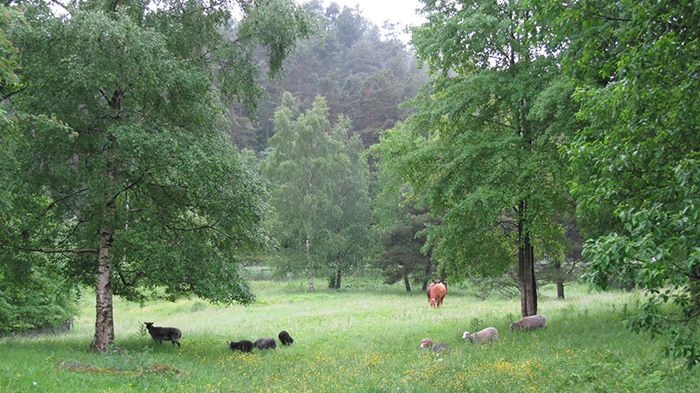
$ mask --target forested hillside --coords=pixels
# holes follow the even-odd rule
[[[268,147],[268,140],[275,133],[273,113],[281,103],[283,92],[289,92],[298,99],[302,108],[309,108],[317,96],[324,96],[329,109],[329,117],[334,122],[341,114],[351,120],[351,132],[359,134],[366,148],[378,142],[381,131],[391,128],[408,115],[410,109],[401,107],[402,103],[415,95],[420,87],[427,79],[427,74],[417,68],[417,62],[408,46],[396,37],[392,28],[382,29],[371,22],[356,8],[341,7],[334,3],[325,7],[318,1],[307,3],[305,8],[314,14],[317,31],[311,37],[300,42],[294,52],[286,59],[283,72],[274,79],[264,79],[262,85],[268,95],[260,104],[252,122],[248,117],[249,113],[241,106],[231,108],[234,121],[231,132],[235,143],[240,147],[245,147],[260,151]]]

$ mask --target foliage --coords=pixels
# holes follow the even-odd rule
[[[111,299],[111,292],[138,301],[158,291],[169,298],[193,294],[218,302],[249,302],[253,297],[238,271],[235,254],[268,242],[261,224],[266,207],[262,182],[240,158],[227,137],[223,103],[237,98],[251,104],[259,92],[254,82],[258,69],[251,54],[260,44],[269,47],[273,71],[279,69],[281,57],[287,54],[295,38],[308,34],[308,26],[300,9],[289,0],[273,0],[264,2],[240,2],[244,17],[234,38],[222,34],[231,16],[226,4],[192,1],[159,3],[95,1],[74,2],[64,7],[71,17],[56,16],[43,1],[21,5],[27,24],[13,24],[7,33],[22,54],[22,93],[12,97],[10,104],[23,115],[16,120],[17,131],[6,142],[13,164],[5,185],[13,199],[12,223],[3,222],[1,245],[20,252],[67,253],[69,257],[61,256],[62,272],[72,279],[91,286],[98,284],[98,316],[96,342],[101,310],[111,310],[111,304],[101,304],[99,298]]]
[[[360,135],[365,147],[378,142],[379,131],[390,127],[407,116],[408,110],[400,107],[400,103],[414,95],[426,76],[417,69],[413,55],[396,39],[381,36],[379,29],[362,15],[358,9],[331,4],[325,7],[318,1],[307,3],[306,8],[316,15],[317,31],[309,38],[300,42],[294,53],[290,54],[283,73],[273,80],[264,81],[264,85],[269,97],[261,102],[256,122],[250,124],[243,116],[243,108],[234,107],[231,116],[238,122],[232,129],[232,135],[237,144],[263,151],[274,132],[274,111],[281,104],[283,93],[287,91],[297,98],[303,107],[309,107],[318,95],[326,97],[331,121],[343,115],[351,119],[351,133]]]
[[[18,19],[20,18],[14,10],[0,3],[0,125],[4,126],[5,118],[5,111],[3,108],[5,99],[14,92],[19,85],[19,79],[17,75],[18,61],[18,51],[10,41],[6,33],[7,27],[12,19]]]
[[[425,237],[420,235],[425,228],[427,214],[415,215],[409,225],[396,225],[383,235],[382,241],[383,251],[378,257],[377,266],[381,269],[385,279],[385,283],[390,284],[403,280],[407,291],[411,291],[409,278],[425,287],[431,276],[433,265],[429,257],[423,254],[422,249],[425,243]]]
[[[373,244],[370,228],[371,220],[371,205],[369,193],[369,168],[363,144],[358,134],[351,132],[351,120],[343,117],[339,119],[338,124],[333,128],[330,136],[339,146],[341,153],[335,157],[338,171],[332,175],[334,180],[332,184],[331,197],[333,208],[326,224],[332,231],[325,251],[331,267],[335,272],[334,288],[338,289],[342,288],[341,274],[363,266],[366,257]]]
[[[295,99],[288,93],[283,96],[283,104],[275,114],[276,133],[270,140],[271,150],[264,164],[264,169],[271,184],[271,205],[275,208],[271,222],[272,232],[280,243],[280,248],[289,259],[290,270],[303,271],[309,275],[310,290],[313,290],[313,278],[320,271],[332,265],[334,272],[340,272],[361,261],[369,239],[367,228],[369,219],[368,167],[359,138],[349,136],[350,121],[342,117],[334,126],[328,119],[328,108],[323,97],[317,98],[307,113],[302,113]],[[336,279],[336,285],[340,286],[340,280]]]
[[[605,2],[590,1],[580,6],[563,5],[558,2],[544,2],[541,13],[553,26],[552,46],[560,44],[562,61],[570,75],[577,78],[579,88],[576,95],[582,106],[577,116],[587,124],[577,134],[568,150],[573,176],[571,188],[579,203],[579,214],[601,224],[593,239],[586,242],[584,254],[591,262],[591,278],[597,285],[606,286],[609,280],[622,277],[650,291],[649,301],[637,327],[654,332],[666,332],[670,337],[669,352],[674,356],[687,358],[689,366],[700,362],[700,343],[697,336],[697,321],[700,316],[700,220],[700,154],[700,113],[695,101],[700,92],[700,14],[697,3],[684,1],[634,2],[623,1]],[[673,303],[671,316],[661,312],[662,303]],[[607,217],[606,221],[597,221],[596,217]]]
[[[373,213],[376,221],[375,230],[381,237],[383,249],[376,258],[376,266],[380,268],[387,284],[392,284],[402,280],[407,291],[411,291],[410,280],[419,283],[424,289],[434,270],[434,265],[429,255],[424,254],[423,250],[426,240],[425,231],[433,220],[427,209],[416,208],[416,203],[407,198],[408,188],[390,167],[386,166],[380,159],[377,163],[378,171],[376,185],[377,190],[373,203]]]
[[[412,188],[415,195],[426,201],[432,213],[440,218],[440,223],[428,228],[428,242],[434,256],[449,272],[458,276],[502,274],[518,257],[524,275],[533,270],[533,244],[543,252],[554,252],[564,240],[563,231],[554,213],[567,208],[566,171],[558,151],[568,130],[559,120],[558,112],[568,112],[571,108],[565,91],[571,87],[559,77],[559,68],[553,58],[539,51],[536,30],[527,23],[529,11],[523,2],[482,1],[466,4],[447,2],[427,2],[423,10],[428,22],[413,31],[413,40],[419,58],[429,66],[433,79],[413,102],[416,112],[406,122],[383,135],[379,149],[380,155]],[[530,300],[523,314],[533,312],[536,306],[533,277],[520,279],[522,298]]]
[[[74,286],[69,282],[41,256],[15,255],[3,249],[0,253],[0,334],[6,334],[53,327],[64,323],[77,313],[76,294]],[[23,22],[21,15],[13,9],[2,4],[0,10],[0,130],[0,184],[8,184],[17,163],[12,157],[12,147],[10,142],[17,131],[13,115],[7,116],[6,105],[8,99],[22,90],[22,86],[17,74],[19,67],[18,61],[19,57],[18,49],[10,42],[6,33],[11,22],[17,24]],[[15,200],[6,187],[0,190],[0,221],[6,224],[12,221],[12,217],[9,213]],[[0,227],[0,237],[6,238],[6,234]]]
[[[24,255],[13,258],[14,263],[8,263],[8,254],[0,255],[0,335],[16,333],[45,328],[52,328],[65,323],[76,315],[77,311],[76,287],[62,275],[60,271],[44,257],[39,255]]]

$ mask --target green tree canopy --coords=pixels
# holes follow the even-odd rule
[[[44,2],[22,4],[27,25],[14,25],[9,34],[22,55],[22,79],[26,88],[11,99],[11,106],[24,114],[9,145],[17,164],[7,187],[17,200],[12,222],[3,224],[3,247],[18,252],[69,253],[63,273],[96,289],[97,315],[94,348],[102,351],[114,339],[112,293],[137,300],[162,287],[171,298],[190,293],[218,302],[250,301],[253,295],[238,274],[235,253],[266,242],[262,224],[265,209],[263,184],[241,161],[228,139],[223,104],[237,98],[252,104],[260,91],[253,81],[260,69],[252,62],[254,49],[261,44],[270,48],[270,63],[275,71],[295,40],[309,32],[302,11],[289,0],[238,3],[244,16],[234,37],[222,33],[231,19],[228,3],[189,1],[160,2],[157,8],[146,2],[83,1],[65,5],[68,16],[56,16]]]
[[[414,102],[416,113],[400,126],[383,135],[379,149],[382,160],[386,160],[426,203],[441,221],[429,229],[428,242],[436,259],[449,271],[458,275],[491,274],[502,272],[518,260],[522,315],[537,313],[536,287],[534,273],[534,245],[543,248],[564,241],[563,230],[554,217],[555,211],[566,207],[565,168],[558,152],[562,134],[568,131],[554,120],[551,112],[565,106],[554,104],[554,98],[567,85],[558,79],[559,67],[552,57],[538,51],[539,46],[535,29],[528,23],[531,13],[525,2],[484,0],[466,4],[454,1],[436,2],[426,1],[423,10],[428,22],[414,30],[413,39],[419,58],[429,66],[433,80]]]
[[[276,133],[270,140],[270,153],[264,164],[265,171],[271,184],[271,201],[274,211],[271,227],[291,270],[303,270],[309,277],[309,291],[315,290],[314,279],[319,273],[330,270],[334,272],[334,283],[339,287],[342,272],[362,260],[367,249],[369,224],[368,169],[361,142],[357,136],[350,136],[348,119],[342,117],[333,125],[328,117],[328,108],[323,97],[317,98],[307,113],[301,113],[297,101],[287,92],[281,106],[275,114]]]
[[[585,245],[584,254],[591,262],[593,282],[605,287],[609,280],[624,277],[649,291],[649,300],[632,326],[671,336],[668,351],[674,356],[687,358],[689,366],[700,362],[697,325],[700,315],[700,110],[696,102],[700,92],[700,9],[697,2],[679,1],[637,2],[625,1],[587,1],[577,5],[541,2],[538,16],[551,26],[550,46],[558,48],[567,73],[575,79],[579,88],[576,95],[582,106],[577,116],[586,123],[577,134],[568,150],[573,176],[571,188],[579,203],[579,215],[599,228]],[[675,312],[670,315],[659,312],[662,303],[673,303]]]

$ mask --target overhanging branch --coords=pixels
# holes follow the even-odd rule
[[[71,253],[76,254],[86,254],[90,253],[97,254],[99,249],[93,248],[78,249],[68,248],[43,248],[23,247],[15,247],[19,250],[33,252],[39,252],[49,254]]]

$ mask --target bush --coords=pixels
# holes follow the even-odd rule
[[[42,329],[51,329],[63,325],[78,313],[77,302],[78,294],[76,288],[68,283],[58,274],[54,272],[44,272],[42,275],[33,270],[23,277],[13,277],[0,269],[0,335],[4,335]]]

